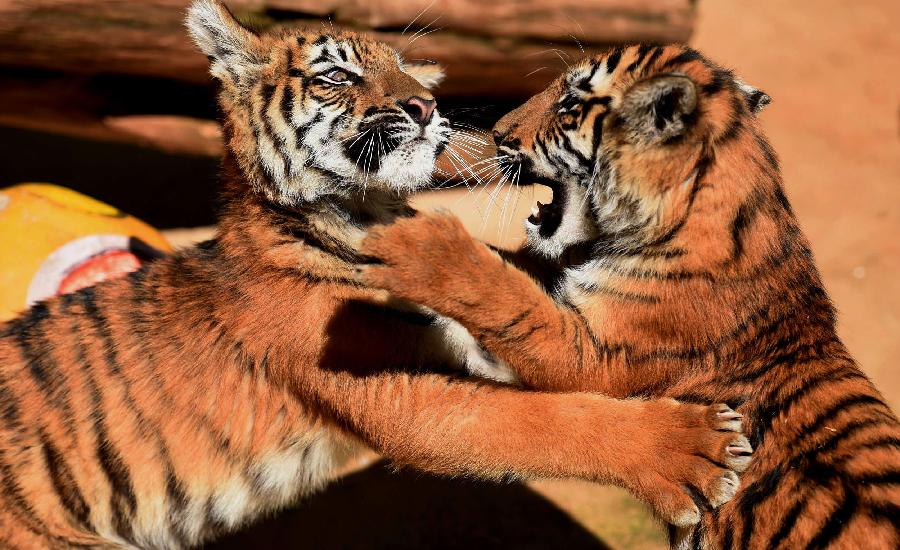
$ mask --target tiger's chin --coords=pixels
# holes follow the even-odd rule
[[[430,186],[438,153],[441,146],[439,142],[435,142],[424,138],[417,138],[399,146],[381,160],[378,170],[373,174],[369,174],[369,178],[376,181],[382,188],[406,195]]]

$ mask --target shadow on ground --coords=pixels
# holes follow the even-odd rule
[[[609,548],[551,502],[522,484],[503,485],[471,481],[441,479],[411,471],[394,473],[383,462],[331,484],[326,490],[302,501],[291,509],[208,546],[206,550],[297,548],[335,549],[472,548],[515,548],[519,549],[556,547],[574,550],[605,550]]]

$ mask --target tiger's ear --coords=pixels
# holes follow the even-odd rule
[[[752,114],[757,114],[772,101],[771,97],[761,90],[747,84],[740,80],[735,80],[739,90],[743,96],[748,109]]]
[[[445,76],[443,68],[434,61],[422,61],[404,62],[404,71],[411,76],[423,86],[427,89],[432,89],[441,83]]]
[[[660,75],[638,82],[626,91],[619,109],[619,115],[635,141],[646,143],[658,143],[682,135],[688,128],[696,110],[698,101],[695,84],[688,77],[676,75]]]
[[[241,25],[227,8],[216,0],[195,0],[189,8],[185,23],[192,38],[199,48],[210,59],[210,71],[213,76],[221,80],[228,78],[239,80],[256,69],[264,62],[258,36]]]

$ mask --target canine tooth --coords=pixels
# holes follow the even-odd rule
[[[534,206],[531,211],[532,216],[536,216],[535,217],[539,216],[540,212],[539,208],[538,206]]]

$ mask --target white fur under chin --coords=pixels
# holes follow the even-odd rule
[[[526,220],[525,225],[528,246],[540,254],[551,259],[557,259],[571,246],[590,240],[598,235],[598,230],[592,219],[592,214],[583,188],[578,185],[563,184],[567,186],[565,197],[566,203],[563,207],[562,219],[558,228],[552,235],[546,238],[540,235],[539,227]]]
[[[387,188],[404,193],[412,192],[430,183],[436,159],[436,143],[429,140],[417,140],[403,144],[382,159],[378,172],[369,177]]]

